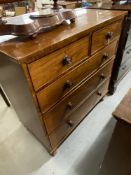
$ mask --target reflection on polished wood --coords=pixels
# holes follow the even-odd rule
[[[11,40],[11,41],[0,44],[0,52],[1,52],[8,55],[9,56],[15,60],[13,61],[24,63],[28,63],[38,59],[42,56],[46,55],[69,44],[71,42],[75,41],[83,36],[87,35],[91,30],[96,30],[97,26],[98,23],[99,27],[99,28],[109,24],[112,20],[112,22],[117,20],[124,16],[127,13],[125,12],[116,11],[118,12],[111,11],[107,11],[93,10],[81,10],[80,13],[85,13],[85,15],[81,15],[76,17],[76,22],[70,25],[64,25],[57,28],[50,32],[45,33],[43,34],[39,34],[34,40],[30,40],[27,38],[18,38]],[[93,19],[94,20],[89,20],[89,19]],[[63,33],[64,30],[64,35]]]
[[[19,117],[22,122],[39,140],[47,149],[50,154],[54,154],[63,141],[65,140],[87,115],[99,101],[101,101],[107,93],[115,57],[118,42],[120,37],[123,19],[127,13],[119,11],[106,11],[81,9],[76,11],[77,17],[75,23],[62,25],[55,29],[46,33],[42,33],[32,40],[26,37],[18,37],[0,44],[0,79],[1,83],[5,88],[7,94]],[[98,36],[98,35],[101,35],[101,41]],[[119,27],[119,30],[115,30]]]

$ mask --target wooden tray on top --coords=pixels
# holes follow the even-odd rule
[[[71,10],[62,9],[58,11],[53,11],[53,10],[48,13],[44,10],[38,12],[30,13],[22,15],[16,17],[12,17],[6,20],[4,20],[0,19],[0,35],[8,35],[25,36],[30,36],[34,37],[39,33],[45,31],[47,31],[52,28],[61,24],[63,24],[64,21],[69,20],[70,20],[71,23],[75,22],[75,17],[76,17],[74,12],[75,11]]]

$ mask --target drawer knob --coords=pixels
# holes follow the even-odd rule
[[[106,76],[102,73],[100,76],[100,77],[102,80],[106,78]]]
[[[63,59],[63,65],[68,65],[72,63],[72,61],[70,57],[69,56],[65,56]]]
[[[72,109],[73,105],[70,101],[69,103],[68,101],[67,108]]]
[[[109,56],[109,54],[108,53],[104,53],[103,56],[103,60],[107,60]]]
[[[98,91],[97,94],[97,95],[102,96],[102,93]]]
[[[113,35],[113,32],[108,32],[106,35],[107,40],[108,39],[112,39]]]
[[[66,123],[71,127],[75,126],[74,125],[74,122],[73,121],[69,119],[69,121],[68,119]]]
[[[67,89],[72,87],[73,85],[74,84],[70,81],[68,79],[64,85],[64,89]]]

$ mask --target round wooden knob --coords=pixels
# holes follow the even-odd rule
[[[68,79],[64,85],[64,89],[67,89],[72,87],[73,85],[74,84],[70,81]]]
[[[112,39],[113,35],[113,32],[108,32],[106,35],[107,40],[108,39]]]
[[[66,123],[71,127],[75,126],[74,125],[74,122],[73,121],[69,119],[69,121],[68,119]]]
[[[70,109],[72,109],[73,105],[71,102],[68,102],[67,107]]]
[[[70,57],[69,56],[65,56],[63,59],[63,65],[68,65],[72,63],[72,61]]]
[[[97,94],[97,95],[102,96],[102,93],[98,91]]]
[[[102,73],[100,76],[101,79],[105,79],[107,77]]]
[[[103,56],[103,60],[107,60],[109,56],[109,54],[108,53],[104,53]]]

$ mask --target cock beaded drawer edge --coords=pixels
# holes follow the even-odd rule
[[[23,38],[18,37],[0,44],[0,82],[17,114],[21,121],[29,131],[33,133],[49,152],[50,154],[54,154],[60,145],[85,117],[90,110],[107,94],[117,47],[121,32],[123,19],[128,14],[122,11],[94,10],[90,10],[86,10],[77,17],[75,23],[60,26],[53,30],[46,33],[39,34],[35,39]]]

